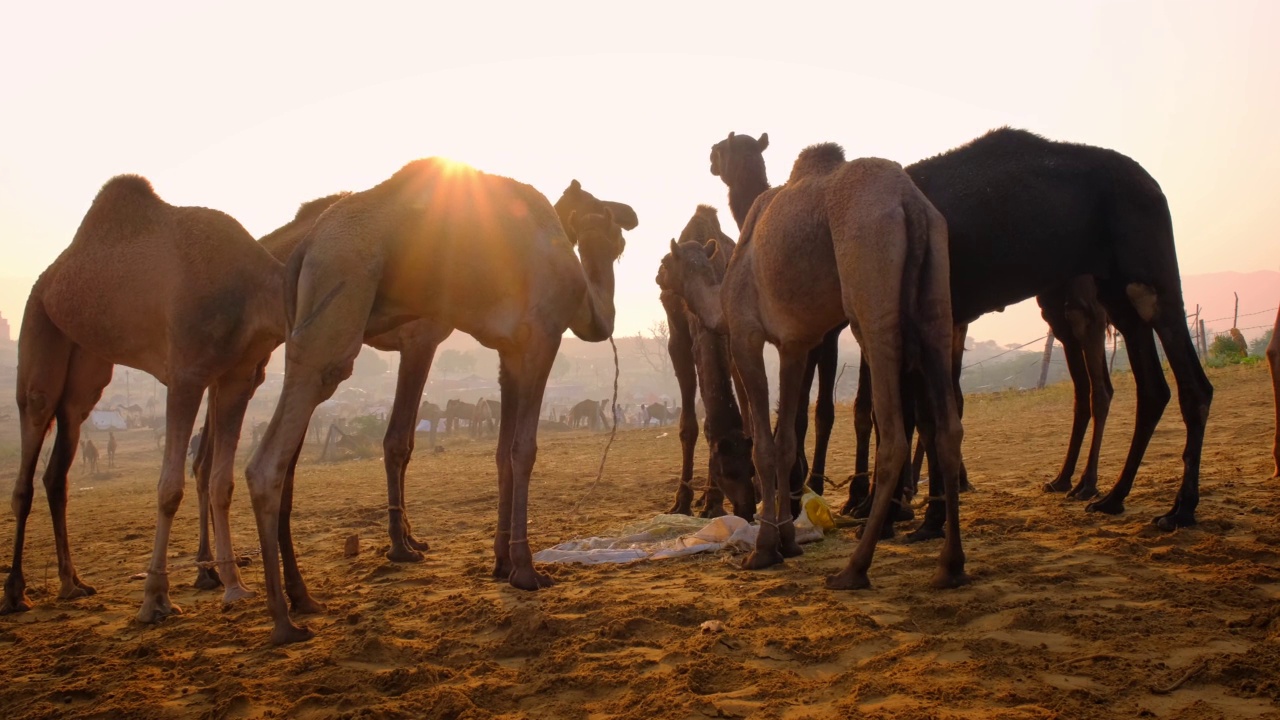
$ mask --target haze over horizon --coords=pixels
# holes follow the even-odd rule
[[[12,7],[0,53],[0,90],[9,110],[0,117],[0,307],[16,335],[29,284],[68,243],[99,186],[114,174],[139,172],[167,202],[226,210],[257,237],[290,219],[299,203],[337,190],[370,188],[412,158],[443,155],[532,184],[553,200],[574,177],[599,196],[631,203],[641,219],[617,268],[618,335],[633,335],[663,316],[653,279],[659,259],[699,202],[719,207],[724,231],[736,235],[722,182],[708,172],[708,148],[731,131],[771,137],[765,156],[773,183],[782,183],[798,150],[814,142],[839,141],[850,156],[882,156],[906,164],[945,151],[1000,125],[1023,127],[1049,137],[1113,148],[1136,159],[1161,183],[1171,205],[1182,275],[1280,269],[1280,246],[1271,235],[1269,170],[1280,162],[1280,143],[1271,127],[1280,99],[1264,88],[1280,86],[1280,49],[1269,37],[1280,22],[1280,4],[1265,2],[1092,2],[1057,5],[917,3],[910,7],[793,5],[651,3],[624,13],[586,3],[430,8],[415,6],[269,5],[234,3],[195,8],[158,3],[73,8],[56,3]],[[1006,343],[1028,340],[1031,325],[1045,330],[1032,301],[974,323],[969,335]]]

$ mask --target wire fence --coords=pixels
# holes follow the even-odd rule
[[[982,378],[981,384],[966,387],[967,392],[993,391],[1013,387],[1014,380],[1044,363],[1044,354],[1038,351],[1024,362],[1013,365],[1008,373],[996,378]],[[962,385],[964,381],[963,371],[985,368],[990,365],[1000,366],[1017,361],[1016,357],[1001,361],[999,359],[1033,345],[1045,342],[1049,334],[1043,334],[1035,338],[1009,347],[991,356],[962,365]],[[856,391],[856,377],[860,366],[860,362],[843,364],[836,385],[837,397],[849,397]],[[1213,338],[1227,333],[1209,327],[1210,323],[1263,315],[1274,315],[1280,306],[1203,321],[1206,326],[1206,345],[1212,342]],[[1122,336],[1116,335],[1114,345],[1109,342],[1108,355],[1112,364],[1116,358],[1122,358],[1122,368],[1128,366],[1126,345]],[[1060,345],[1049,355],[1050,368],[1063,368],[1067,364]],[[1236,328],[1243,334],[1253,331],[1273,329],[1274,323],[1269,323]],[[1199,336],[1199,329],[1193,315],[1187,315],[1189,331],[1194,339]],[[1163,349],[1157,346],[1160,357],[1164,361]],[[1063,379],[1059,374],[1047,384]],[[845,377],[848,368],[848,375],[855,379],[851,382]]]

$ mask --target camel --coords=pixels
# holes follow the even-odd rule
[[[228,522],[234,454],[247,401],[264,376],[265,362],[284,337],[282,267],[230,216],[208,208],[171,206],[159,198],[145,178],[127,175],[113,178],[100,189],[70,244],[35,283],[27,303],[19,342],[18,399],[22,430],[22,458],[13,497],[16,522],[14,558],[0,613],[29,610],[22,567],[22,553],[36,461],[47,430],[56,417],[58,429],[44,481],[53,518],[62,600],[93,594],[95,589],[81,581],[72,563],[66,527],[67,472],[74,457],[80,426],[98,400],[117,364],[148,372],[168,387],[164,459],[159,481],[156,535],[138,620],[150,623],[180,611],[168,595],[167,548],[173,517],[182,499],[185,479],[184,458],[202,395],[209,388],[213,454],[211,490],[218,570],[229,602],[250,594],[241,582],[233,556]]]
[[[714,517],[724,514],[723,502],[727,495],[731,500],[735,514],[750,520],[755,516],[755,493],[752,483],[751,442],[745,433],[744,421],[734,395],[733,378],[727,341],[721,336],[705,329],[678,294],[664,290],[660,294],[669,327],[668,350],[681,392],[682,409],[678,416],[682,463],[675,501],[667,513],[691,515],[694,504],[701,505],[700,517]],[[679,243],[696,243],[700,249],[705,241],[715,242],[717,249],[716,280],[722,280],[725,260],[732,255],[736,243],[721,231],[717,211],[708,205],[699,205],[681,233]],[[709,448],[708,483],[704,496],[695,504],[692,482],[694,456],[699,430],[696,393],[702,392],[704,408],[710,408],[704,430]],[[672,250],[661,262],[656,281],[661,288],[665,282],[665,267],[670,264],[678,241],[672,239]]]
[[[843,324],[832,329],[819,347],[815,349],[805,372],[804,387],[811,388],[816,369],[819,389],[815,412],[816,435],[813,462],[809,465],[803,450],[808,428],[809,393],[803,395],[796,420],[798,462],[793,466],[799,482],[806,483],[821,495],[826,484],[825,461],[835,416],[834,395],[837,370],[839,337],[845,326]],[[741,232],[748,213],[756,199],[770,188],[763,153],[769,146],[768,134],[763,132],[758,139],[730,132],[727,138],[713,145],[710,155],[710,172],[721,179],[727,187],[731,212]],[[869,399],[861,407],[855,406],[856,429],[858,440],[857,461],[862,473],[867,472],[863,458],[868,456],[871,427]],[[740,379],[734,378],[747,428],[753,427]],[[792,502],[792,513],[799,512],[799,495]]]
[[[651,421],[655,421],[661,426],[668,424],[672,418],[679,415],[678,408],[673,409],[661,403],[654,403],[641,406],[642,418],[644,427],[648,427]]]
[[[499,420],[501,416],[501,405],[500,401],[488,400],[483,398],[476,403],[476,411],[472,421],[472,437],[479,437],[483,432],[492,435],[496,433]]]
[[[1136,314],[1119,279],[1096,292],[1078,284],[1079,273],[1039,249],[1051,243],[1065,243],[1085,267],[1107,263],[1100,255],[1117,252],[1107,247],[1090,255],[1091,235],[1082,219],[1097,211],[1064,202],[1052,205],[1052,198],[1076,197],[1095,192],[1089,172],[1120,172],[1126,183],[1110,192],[1117,201],[1138,206],[1123,217],[1127,227],[1113,231],[1113,244],[1150,243],[1148,263],[1129,257],[1124,274],[1140,296],[1153,287],[1161,300],[1181,306],[1181,293],[1166,205],[1155,181],[1131,160],[1109,150],[1049,141],[1027,132],[1005,128],[993,132],[965,146],[906,167],[907,173],[948,221],[951,236],[952,302],[956,317],[954,372],[960,371],[959,354],[969,321],[1032,296],[1045,295],[1040,304],[1064,349],[1076,388],[1073,430],[1062,472],[1045,487],[1082,500],[1095,496],[1098,452],[1111,394],[1109,377],[1101,363],[1100,318],[1121,304],[1130,333],[1155,324]],[[1090,505],[1089,510],[1120,513],[1150,436],[1168,398],[1167,385],[1153,367],[1154,344],[1143,336],[1136,351],[1141,359],[1140,413],[1129,455],[1113,495]],[[1181,405],[1188,430],[1188,471],[1191,477],[1188,497],[1195,495],[1204,422],[1196,417],[1211,401],[1212,389],[1202,371],[1191,367],[1180,332],[1164,317],[1162,343],[1177,345],[1179,387],[1189,389]],[[733,191],[737,184],[751,189],[765,186],[762,154],[768,135],[756,141],[732,134],[712,148],[712,171],[730,184],[730,201],[740,206],[751,193]],[[860,369],[854,421],[857,440],[855,477],[866,475],[871,429],[871,382],[865,361]],[[1089,459],[1078,483],[1072,488],[1070,480],[1080,448],[1086,411],[1092,415],[1093,429]],[[1007,198],[999,207],[1038,208],[1011,216],[985,200],[987,193],[974,193],[975,186]],[[1176,522],[1157,517],[1157,524],[1166,529],[1194,520],[1194,502],[1186,512],[1179,502]],[[1042,168],[1054,162],[1069,162],[1074,172],[1051,176]],[[1049,232],[1038,218],[1057,217],[1059,230]],[[941,514],[925,514],[935,535]],[[855,482],[843,512],[853,512]],[[822,429],[822,391],[819,395],[819,441]],[[1033,187],[1048,188],[1040,194]]]
[[[1275,410],[1275,437],[1273,443],[1273,455],[1275,463],[1275,470],[1271,479],[1280,478],[1280,312],[1278,312],[1271,339],[1266,350],[1266,355],[1272,379]]]
[[[608,405],[608,400],[602,401],[587,399],[575,404],[570,411],[570,426],[576,428],[584,426],[593,431],[599,429],[605,422],[604,410]]]
[[[451,399],[446,403],[445,416],[446,430],[450,433],[456,431],[459,421],[467,421],[469,430],[475,414],[475,405],[471,403],[467,403],[457,399]]]
[[[538,416],[545,384],[565,329],[593,343],[609,339],[613,329],[613,266],[626,244],[607,207],[598,214],[570,214],[580,260],[551,204],[532,187],[435,157],[411,162],[383,183],[338,201],[320,218],[285,267],[286,316],[290,323],[283,390],[265,437],[246,469],[262,549],[267,603],[274,623],[273,643],[304,641],[313,633],[290,620],[284,594],[306,607],[316,604],[296,582],[282,589],[280,570],[283,550],[287,579],[300,580],[294,555],[277,529],[290,502],[285,475],[301,443],[311,413],[349,375],[362,340],[419,317],[469,333],[499,353],[502,414],[496,457],[500,486],[494,576],[522,589],[534,590],[552,583],[533,567],[526,526],[529,476],[536,454]],[[351,267],[368,269],[352,275]]]
[[[1152,330],[1159,337],[1179,387],[1179,402],[1187,434],[1182,483],[1171,511],[1153,520],[1164,531],[1194,524],[1203,436],[1213,390],[1199,363],[1186,324],[1169,208],[1157,182],[1134,160],[1109,149],[1052,141],[1022,130],[1000,128],[958,148],[906,167],[908,175],[947,220],[951,244],[952,306],[956,325],[965,325],[986,313],[1037,295],[1070,291],[1080,274],[1094,277],[1097,302],[1125,339],[1138,392],[1137,419],[1127,459],[1112,491],[1086,506],[1089,511],[1120,514],[1146,448],[1170,396],[1157,355]],[[1084,353],[1101,366],[1102,331],[1085,329],[1083,342],[1070,332],[1059,336],[1068,357]],[[1095,399],[1108,400],[1111,392],[1102,393],[1105,373],[1099,366],[1100,379],[1089,373]],[[1094,492],[1087,466],[1074,495],[1088,499]],[[1095,447],[1100,435],[1106,410],[1094,407]]]
[[[107,446],[108,466],[109,470],[114,468],[114,460],[118,447],[116,439],[113,431],[109,431],[108,443]]]
[[[98,468],[99,454],[96,446],[91,439],[86,438],[81,440],[84,469],[85,474],[97,476],[98,472]]]
[[[958,485],[962,432],[951,377],[952,332],[946,223],[896,162],[872,158],[847,161],[839,145],[827,144],[808,147],[796,160],[787,184],[761,194],[744,223],[742,238],[720,284],[710,268],[718,249],[710,242],[702,253],[695,247],[673,247],[674,260],[669,267],[669,289],[680,294],[707,327],[728,332],[735,364],[745,385],[751,410],[754,459],[763,490],[763,514],[756,546],[742,567],[759,570],[803,553],[796,541],[791,502],[792,465],[797,462],[796,418],[810,354],[834,328],[848,321],[869,359],[880,438],[874,507],[868,524],[872,529],[886,526],[894,491],[909,459],[902,383],[912,384],[927,411],[918,418],[933,439],[945,485],[947,532],[933,586],[951,588],[966,581],[958,515]],[[864,532],[844,571],[826,579],[832,589],[865,588],[879,532]],[[776,345],[780,357],[777,431],[770,427],[769,393],[763,358],[764,342]]]
[[[423,319],[406,323],[390,331],[365,338],[365,343],[376,349],[401,353],[396,392],[384,439],[384,464],[388,486],[389,540],[388,559],[398,562],[421,562],[430,545],[413,535],[404,500],[405,477],[414,446],[414,431],[421,408],[414,405],[421,397],[436,349],[453,330]],[[340,192],[303,203],[292,221],[259,239],[260,244],[281,262],[285,262],[303,240],[318,218],[335,203],[348,196],[350,192]],[[597,200],[574,179],[556,205],[557,214],[563,225],[573,212],[585,213],[602,205],[624,219],[620,223],[624,229],[633,229],[639,224],[633,209],[620,202]],[[198,561],[210,560],[205,512],[208,463],[198,476],[197,487],[201,494],[201,528]],[[447,430],[454,429],[459,418],[470,422],[473,435],[480,429],[468,404],[450,405]],[[199,588],[214,588],[220,584],[218,577],[201,564],[195,584]],[[440,414],[439,408],[431,404],[435,411],[430,417],[432,427],[429,443],[435,448]],[[491,414],[490,429],[494,431],[501,414],[499,401],[489,401]],[[281,520],[283,532],[289,533],[288,517]],[[265,431],[265,423],[255,428],[256,436]],[[255,436],[254,450],[259,443]],[[292,468],[288,482],[292,483]]]

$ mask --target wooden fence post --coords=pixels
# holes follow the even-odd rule
[[[1054,337],[1051,330],[1047,335],[1043,357],[1041,370],[1037,386],[1037,389],[1043,389],[1046,384],[1049,366],[1051,360]]]

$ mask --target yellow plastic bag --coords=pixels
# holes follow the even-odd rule
[[[806,488],[806,492],[802,498],[802,507],[810,522],[824,532],[834,529],[836,525],[830,508],[823,497]]]

